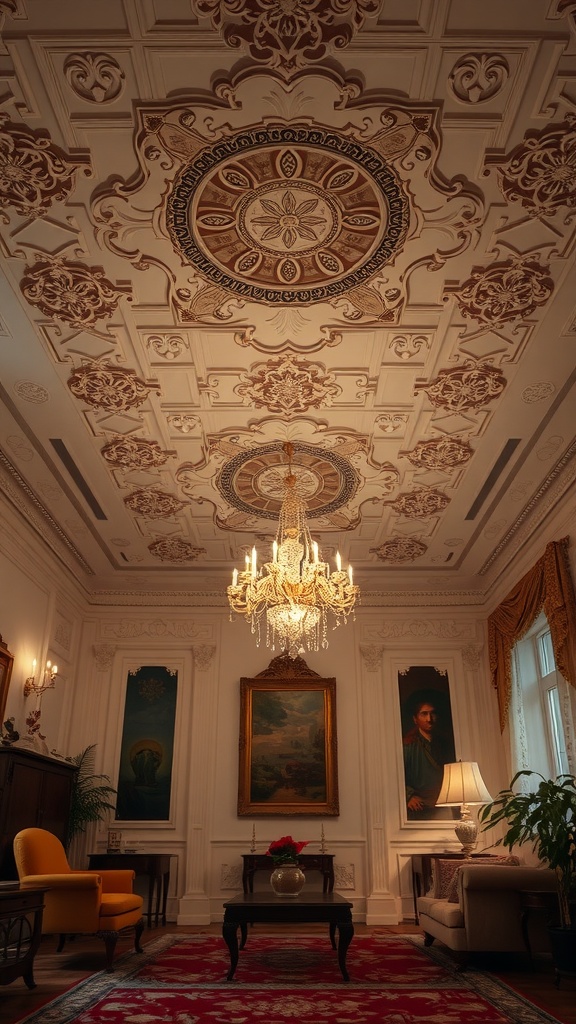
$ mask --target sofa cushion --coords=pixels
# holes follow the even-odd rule
[[[436,899],[430,896],[419,897],[417,901],[418,915],[424,914],[443,925],[450,928],[464,928],[464,916],[458,904],[449,903],[446,899]]]
[[[461,861],[457,863],[457,869],[453,874],[451,878],[447,893],[446,898],[450,903],[457,903],[461,905],[460,878],[460,871],[463,866],[471,864],[505,865],[516,866],[520,865],[521,861],[516,855],[503,855],[499,856],[475,857],[473,859]]]

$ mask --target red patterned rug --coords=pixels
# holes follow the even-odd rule
[[[494,977],[473,969],[458,973],[443,956],[425,951],[415,936],[379,935],[354,938],[346,956],[351,982],[344,984],[330,940],[319,937],[250,936],[241,954],[233,982],[225,981],[229,965],[228,950],[218,936],[165,935],[146,946],[143,955],[125,954],[116,961],[114,974],[98,973],[22,1020],[34,1024],[223,1024],[552,1024],[557,1020],[521,997]]]

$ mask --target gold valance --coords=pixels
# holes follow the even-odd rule
[[[571,685],[576,686],[576,601],[567,553],[569,537],[548,544],[543,555],[534,566],[519,582],[488,618],[490,673],[498,696],[501,730],[507,722],[511,693],[511,656],[513,647],[526,633],[543,609],[547,616],[557,668]]]

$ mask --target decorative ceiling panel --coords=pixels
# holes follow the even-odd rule
[[[574,489],[574,462],[576,107],[573,4],[511,0],[498,11],[467,0],[389,4],[376,0],[297,0],[289,5],[262,0],[194,0],[60,3],[57,25],[45,4],[16,0],[0,4],[3,90],[0,106],[0,469],[3,489],[97,600],[125,600],[134,591],[223,601],[230,568],[253,544],[268,557],[283,487],[282,445],[294,444],[294,471],[322,551],[351,560],[366,601],[400,600],[407,592],[424,601],[481,602],[514,554]]]

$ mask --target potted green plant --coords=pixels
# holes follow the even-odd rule
[[[87,824],[104,819],[108,810],[115,810],[115,805],[108,799],[117,793],[111,784],[111,780],[108,775],[94,773],[96,744],[91,744],[69,760],[78,767],[72,788],[70,812],[68,825],[67,846],[69,846],[75,835],[86,831]]]
[[[555,871],[557,878],[560,928],[550,928],[551,947],[557,972],[574,972],[576,965],[576,780],[573,775],[563,774],[554,779],[547,779],[535,771],[523,770],[516,773],[508,789],[500,791],[495,800],[483,807],[479,814],[479,820],[484,824],[483,831],[502,824],[506,827],[506,832],[495,844],[511,848],[529,842],[539,859]],[[531,776],[541,781],[527,793],[514,791],[514,786],[520,778]]]

